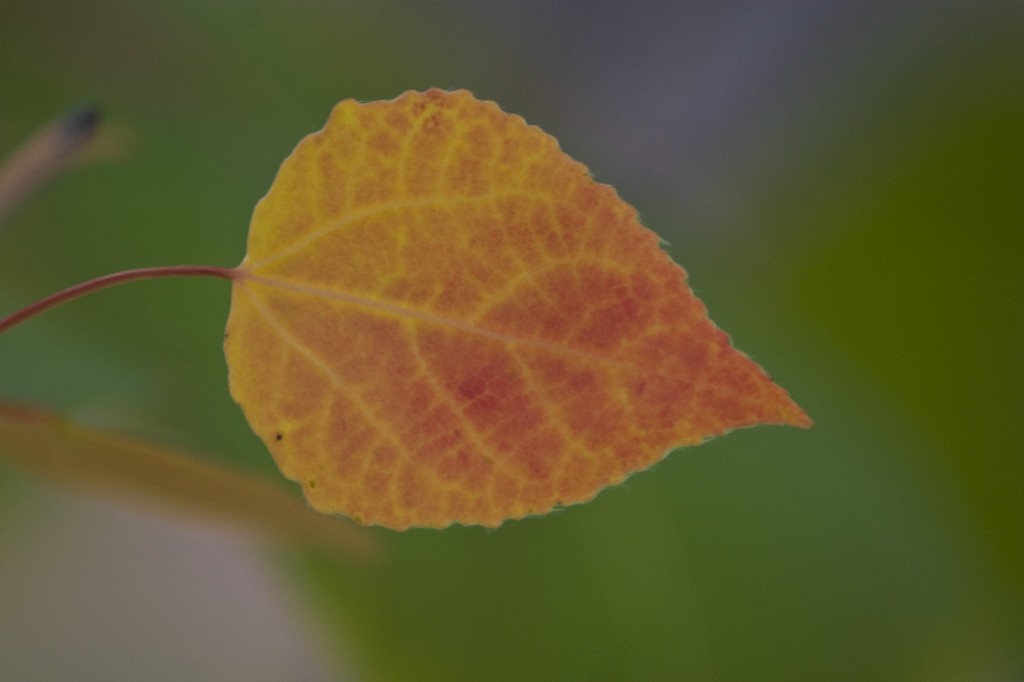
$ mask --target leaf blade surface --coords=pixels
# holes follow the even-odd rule
[[[734,428],[763,423],[810,425],[806,415],[708,319],[704,305],[689,291],[684,271],[661,250],[658,236],[638,223],[635,210],[560,150],[555,138],[469,93],[433,90],[364,105],[348,99],[337,105],[324,129],[305,138],[280,168],[271,190],[254,211],[246,258],[237,271],[225,344],[232,393],[288,478],[298,481],[313,508],[397,529],[456,523],[490,525],[590,499],[601,489],[651,465],[677,446],[695,444]]]

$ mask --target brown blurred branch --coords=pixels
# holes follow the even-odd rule
[[[24,199],[68,167],[95,136],[99,122],[97,109],[89,104],[75,109],[60,119],[44,126],[8,157],[0,166],[0,230],[7,218]]]

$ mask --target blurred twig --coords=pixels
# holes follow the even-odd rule
[[[0,165],[0,229],[2,229],[6,219],[25,198],[69,166],[95,136],[99,123],[98,111],[93,105],[81,105],[59,120],[49,123],[38,131]]]

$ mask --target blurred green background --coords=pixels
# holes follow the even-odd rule
[[[586,505],[488,532],[477,528],[395,533],[371,528],[388,552],[373,566],[267,547],[253,540],[54,489],[0,468],[0,664],[4,679],[703,680],[1024,680],[1024,239],[1024,6],[1016,2],[517,2],[141,1],[0,0],[0,154],[81,100],[96,101],[118,142],[116,157],[67,174],[20,209],[0,235],[0,313],[99,273],[149,265],[240,262],[250,211],[299,137],[320,127],[336,100],[390,98],[409,88],[466,87],[541,126],[640,210],[645,223],[665,238],[716,322],[783,385],[817,422],[811,431],[759,427],[682,451]],[[272,461],[228,396],[220,346],[230,287],[215,280],[160,280],[109,290],[42,316],[0,338],[0,395],[197,450],[240,469],[277,476]]]

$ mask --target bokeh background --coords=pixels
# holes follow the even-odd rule
[[[0,0],[0,155],[47,121],[86,99],[103,109],[108,158],[63,176],[15,213],[0,236],[0,313],[73,283],[116,270],[157,264],[236,264],[242,258],[249,214],[298,138],[320,127],[336,100],[390,98],[407,89],[466,87],[541,126],[638,208],[646,224],[663,236],[717,322],[816,418],[812,431],[759,427],[682,451],[589,504],[489,532],[469,527],[440,532],[367,530],[387,551],[372,564],[342,560],[312,548],[302,551],[48,486],[0,463],[0,675],[6,679],[429,680],[1024,680],[1024,171],[1024,5],[1018,2],[517,2],[265,0]],[[228,396],[220,346],[230,287],[215,280],[160,280],[109,290],[42,316],[0,338],[0,395],[200,452],[241,470],[277,477],[272,461]]]

